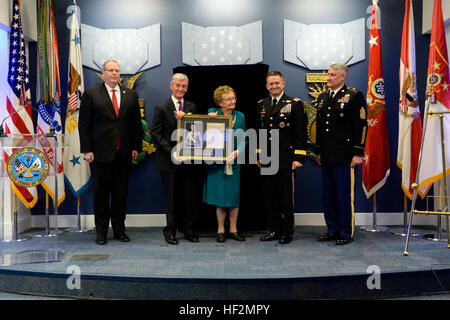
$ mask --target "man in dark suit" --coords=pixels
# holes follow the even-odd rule
[[[361,163],[364,150],[367,126],[366,113],[366,100],[361,92],[345,85],[348,69],[345,64],[337,63],[331,65],[328,71],[327,83],[329,90],[319,95],[317,102],[317,116],[316,139],[318,162],[322,166],[323,182],[323,203],[325,220],[328,228],[326,233],[318,237],[318,241],[336,241],[336,245],[345,245],[353,242],[354,228],[354,192],[355,178],[354,168]]]
[[[279,244],[286,244],[292,241],[292,236],[295,227],[294,218],[294,188],[295,170],[302,167],[306,154],[306,143],[307,139],[306,124],[306,117],[301,99],[288,97],[284,92],[285,83],[282,74],[277,71],[271,71],[266,78],[266,88],[270,92],[270,96],[258,102],[258,113],[259,117],[257,121],[260,129],[267,129],[267,144],[259,140],[259,155],[258,166],[264,168],[263,156],[268,156],[271,160],[270,166],[274,166],[278,160],[278,170],[273,174],[265,174],[261,169],[262,179],[262,199],[268,220],[269,232],[261,237],[260,241],[268,241],[279,240]],[[275,154],[271,154],[271,150],[275,150]],[[278,150],[278,158],[275,157]]]
[[[79,125],[80,147],[85,159],[90,165],[93,184],[95,225],[97,234],[96,243],[103,246],[107,241],[107,234],[110,220],[115,238],[122,242],[131,241],[125,232],[126,205],[129,173],[131,168],[131,161],[136,159],[142,147],[142,139],[140,113],[137,93],[125,87],[119,86],[120,74],[119,63],[113,60],[109,60],[104,63],[102,72],[105,82],[86,90],[82,96],[79,115]]]
[[[183,117],[187,114],[193,114],[198,113],[195,104],[183,99],[188,87],[188,77],[182,73],[177,73],[172,76],[170,84],[171,96],[168,100],[156,106],[153,119],[151,133],[153,144],[157,147],[156,158],[156,167],[160,172],[165,188],[166,218],[167,224],[163,231],[166,242],[173,245],[179,244],[176,235],[177,229],[184,233],[184,237],[191,242],[198,242],[199,240],[194,230],[194,222],[198,211],[194,183],[195,179],[193,165],[176,163],[178,159],[177,155],[174,149],[176,145],[176,141],[172,139],[172,134],[177,128],[177,120]]]

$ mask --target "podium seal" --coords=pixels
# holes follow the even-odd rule
[[[10,157],[7,163],[7,171],[10,178],[16,185],[24,187],[33,187],[38,185],[45,180],[49,173],[49,162],[45,154],[39,149],[31,147],[25,147],[15,151]]]

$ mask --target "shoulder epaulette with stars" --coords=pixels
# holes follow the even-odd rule
[[[354,92],[358,92],[359,91],[355,88],[351,87],[347,87],[348,90],[349,88],[349,90]]]
[[[298,99],[300,98],[295,97],[295,98],[292,99],[297,102],[302,100]]]

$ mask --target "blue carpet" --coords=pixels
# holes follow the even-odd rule
[[[35,250],[64,250],[64,256],[60,262],[12,265],[0,267],[0,289],[15,292],[40,292],[66,296],[132,299],[146,298],[165,299],[286,299],[309,298],[357,298],[386,297],[437,292],[445,292],[450,289],[450,255],[445,242],[435,242],[424,240],[420,237],[411,238],[408,257],[403,255],[405,240],[388,232],[372,233],[356,229],[355,240],[351,245],[339,246],[332,243],[319,243],[315,238],[325,231],[325,227],[297,227],[293,242],[287,245],[281,245],[276,242],[259,242],[260,233],[249,236],[245,242],[229,240],[222,244],[217,243],[214,236],[201,237],[199,243],[190,243],[179,234],[179,245],[173,246],[164,242],[161,228],[128,228],[127,232],[131,239],[131,243],[122,243],[113,239],[110,231],[107,246],[95,245],[95,232],[77,233],[65,233],[57,237],[37,238],[23,242],[1,243],[1,254],[6,255]],[[68,290],[66,284],[68,266],[77,266],[81,272],[82,290]],[[381,290],[371,290],[367,288],[366,281],[370,275],[367,270],[370,265],[376,265],[381,272]],[[101,256],[98,261],[90,261],[89,257]],[[411,277],[416,277],[415,285],[411,286]]]

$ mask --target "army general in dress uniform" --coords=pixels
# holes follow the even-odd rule
[[[318,241],[336,241],[336,245],[344,245],[352,242],[354,234],[354,201],[355,167],[361,163],[364,150],[367,126],[366,113],[366,102],[362,93],[358,90],[345,85],[348,69],[345,64],[337,63],[331,65],[328,71],[327,82],[329,90],[319,95],[317,102],[317,125],[316,130],[317,136],[316,145],[317,143],[318,163],[322,166],[323,192],[323,204],[325,220],[328,228],[326,233],[318,237]]]
[[[286,244],[291,241],[294,230],[294,186],[295,170],[301,167],[305,159],[307,138],[306,125],[306,117],[301,99],[288,97],[283,91],[285,84],[282,74],[277,71],[271,71],[266,78],[266,87],[271,96],[259,101],[258,106],[258,117],[257,121],[259,129],[267,129],[267,137],[266,144],[260,137],[257,151],[259,155],[258,165],[261,169],[262,187],[262,199],[268,220],[269,232],[261,237],[261,241],[279,240],[279,244]],[[270,174],[264,173],[263,168],[274,166],[276,171]],[[271,163],[265,163],[264,156]]]

